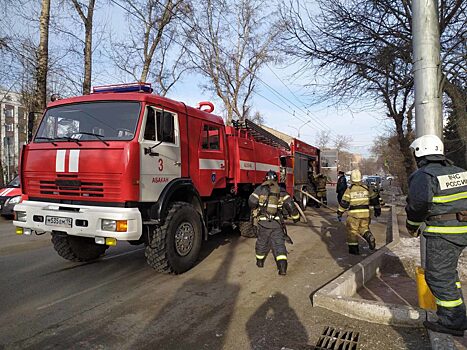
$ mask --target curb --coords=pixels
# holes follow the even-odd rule
[[[387,228],[387,244],[373,254],[366,258],[314,293],[311,297],[313,306],[319,306],[346,316],[374,323],[410,327],[423,327],[423,323],[427,318],[427,312],[420,308],[403,305],[391,304],[381,302],[358,299],[352,297],[355,293],[378,273],[386,255],[391,254],[391,249],[399,243],[399,231],[396,211],[394,205],[390,205],[391,209],[391,219],[388,223]]]

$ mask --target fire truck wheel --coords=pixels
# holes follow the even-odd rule
[[[72,261],[77,262],[84,262],[94,260],[98,258],[103,255],[106,250],[109,247],[105,245],[100,245],[96,244],[92,238],[72,236],[65,236],[56,234],[52,234],[52,238],[51,240],[56,251],[62,258]]]
[[[150,236],[149,242],[146,246],[145,251],[146,260],[149,265],[159,272],[179,274],[184,272],[193,267],[198,258],[202,242],[202,225],[199,213],[194,208],[191,204],[183,202],[174,202],[169,209],[164,225],[160,227],[155,227]]]
[[[254,238],[257,236],[256,232],[256,228],[251,221],[245,221],[239,222],[239,227],[240,235],[244,237],[250,238]]]

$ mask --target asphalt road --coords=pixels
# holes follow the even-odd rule
[[[146,264],[142,246],[131,246],[123,242],[108,250],[104,258],[92,263],[80,264],[64,261],[53,250],[49,235],[28,237],[16,236],[10,222],[0,218],[0,348],[17,349],[221,349],[312,349],[325,325],[361,332],[361,349],[418,349],[427,347],[426,333],[422,330],[400,329],[356,321],[310,305],[310,294],[361,259],[347,255],[343,227],[328,210],[307,209],[308,222],[289,226],[289,233],[296,243],[289,248],[289,271],[286,277],[277,276],[273,261],[269,258],[264,269],[256,269],[254,254],[254,240],[224,233],[214,237],[204,245],[199,263],[191,271],[179,276],[157,274]],[[384,223],[375,223],[373,227],[379,242],[383,243]]]

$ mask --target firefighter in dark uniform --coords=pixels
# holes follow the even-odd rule
[[[299,214],[290,195],[279,186],[277,174],[271,170],[266,173],[265,181],[259,186],[255,190],[249,197],[249,205],[253,212],[257,212],[256,219],[258,223],[258,229],[256,245],[256,263],[258,267],[263,267],[267,254],[271,248],[277,264],[279,275],[285,275],[287,270],[287,252],[285,244],[286,236],[282,214],[282,208],[284,208],[295,222],[299,221]]]
[[[345,192],[348,186],[347,185],[347,181],[345,175],[346,174],[342,171],[339,171],[338,173],[339,177],[337,181],[336,186],[337,200],[339,204],[342,199],[343,195]]]
[[[323,174],[321,173],[316,176],[315,181],[317,189],[316,196],[317,199],[324,204],[327,205],[327,189],[326,191],[327,177]]]
[[[467,327],[466,310],[457,270],[458,260],[460,255],[467,244],[467,171],[453,165],[451,161],[445,158],[442,141],[436,135],[425,135],[416,139],[411,145],[419,169],[409,177],[409,190],[406,209],[407,217],[406,226],[410,234],[416,237],[420,234],[419,226],[423,223],[427,224],[422,233],[426,239],[426,257],[425,280],[436,299],[438,322],[425,321],[424,325],[433,331],[451,334],[457,336],[462,336]]]
[[[352,185],[345,191],[339,206],[337,213],[339,219],[346,210],[348,210],[348,216],[346,220],[347,236],[347,241],[349,253],[355,255],[359,255],[358,236],[362,236],[368,243],[370,250],[374,250],[376,245],[374,237],[369,228],[370,220],[370,205],[374,207],[374,213],[375,217],[381,216],[381,210],[378,197],[375,193],[362,184],[362,179],[361,172],[357,169],[351,171],[351,181]]]

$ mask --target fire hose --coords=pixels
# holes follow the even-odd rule
[[[302,190],[300,191],[303,195],[304,194],[326,208],[334,212],[335,213],[338,211],[336,210],[338,209],[332,208],[323,203],[319,200],[310,194]]]

